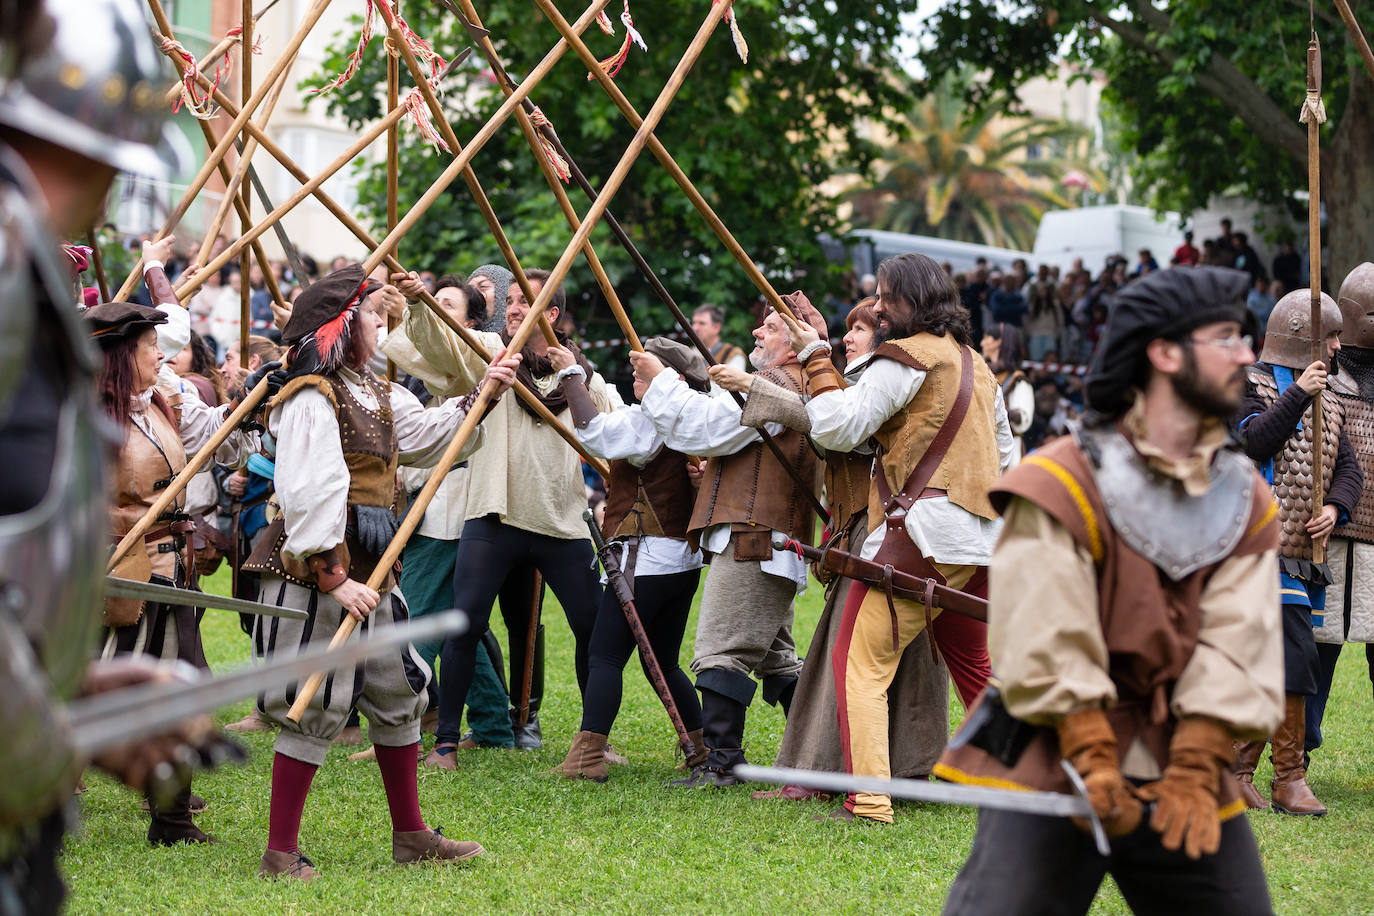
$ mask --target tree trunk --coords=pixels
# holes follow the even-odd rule
[[[1321,190],[1327,214],[1323,240],[1328,262],[1323,266],[1332,292],[1336,291],[1349,271],[1362,262],[1374,260],[1374,170],[1369,169],[1369,151],[1374,148],[1374,89],[1363,70],[1352,73],[1349,98],[1323,159]]]

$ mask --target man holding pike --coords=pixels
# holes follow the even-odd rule
[[[869,491],[870,532],[860,551],[861,557],[962,590],[988,562],[1000,525],[987,495],[1002,471],[1016,461],[1016,450],[996,379],[970,346],[967,315],[949,278],[936,262],[922,255],[904,255],[881,263],[877,275],[880,344],[863,376],[852,387],[842,387],[829,355],[829,344],[812,330],[784,317],[807,379],[811,436],[824,449],[845,453],[872,437],[879,447]],[[937,611],[884,589],[857,584],[850,592],[832,658],[842,747],[847,771],[880,778],[890,776],[887,693],[906,646],[929,625]],[[891,799],[885,795],[852,792],[835,818],[892,822]]]

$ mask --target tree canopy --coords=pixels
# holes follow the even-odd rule
[[[1205,207],[1213,195],[1238,192],[1265,203],[1292,203],[1293,192],[1306,189],[1306,138],[1297,116],[1306,89],[1306,50],[1310,33],[1308,5],[1289,0],[1172,0],[1164,10],[1145,0],[1051,0],[986,4],[978,0],[949,0],[925,24],[929,31],[919,58],[932,78],[970,65],[986,76],[968,89],[974,103],[994,99],[1066,59],[1105,79],[1104,98],[1122,118],[1126,141],[1139,156],[1134,173],[1156,208],[1188,212]],[[1374,179],[1362,165],[1374,128],[1371,81],[1332,6],[1316,2],[1315,21],[1324,52],[1324,102],[1330,119],[1322,129],[1323,198],[1329,217],[1325,241],[1331,252],[1331,275],[1337,282],[1350,267],[1367,257],[1374,242]]]
[[[875,152],[860,134],[864,122],[883,121],[904,102],[891,80],[901,15],[916,8],[916,0],[879,0],[863,4],[838,4],[824,0],[737,0],[735,8],[750,50],[748,64],[740,62],[725,25],[718,29],[655,133],[776,287],[806,289],[813,296],[837,285],[837,269],[827,263],[819,241],[823,233],[839,234],[833,203],[819,188],[832,175],[866,170]],[[646,152],[610,207],[685,310],[707,302],[725,307],[734,336],[745,333],[756,291],[665,171]],[[474,159],[474,168],[525,267],[552,266],[571,234],[513,118]],[[594,185],[601,185],[634,133],[571,51],[531,95]],[[418,269],[464,273],[501,257],[461,180],[430,210],[400,245],[400,259]],[[633,49],[616,81],[642,114],[648,110],[710,6],[701,0],[641,0],[631,9],[649,50]],[[558,34],[527,0],[494,0],[479,7],[506,69],[519,81],[557,40]],[[501,96],[478,49],[445,83],[444,105],[459,139],[466,142],[497,107]],[[671,318],[603,227],[591,238],[641,334],[670,330]],[[377,38],[364,54],[360,71],[350,82],[317,98],[357,127],[381,115],[385,67],[379,19]],[[402,211],[432,183],[449,159],[421,141],[408,123],[402,132],[400,195]],[[410,26],[447,58],[472,43],[456,17],[436,4],[403,5]],[[565,286],[576,317],[593,333],[613,332],[609,312],[580,258]],[[365,164],[359,204],[374,227],[385,226],[384,167]],[[322,71],[307,83],[320,87],[341,71],[357,40],[358,17],[350,30],[334,37]],[[610,56],[622,41],[623,27],[617,19],[614,37],[593,27],[583,34],[593,52]],[[588,200],[569,184],[574,205],[585,212]],[[570,22],[581,11],[559,3]],[[402,91],[412,83],[402,67]],[[607,8],[615,21],[620,4]]]

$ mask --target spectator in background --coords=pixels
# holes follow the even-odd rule
[[[1303,287],[1302,274],[1302,261],[1292,239],[1285,239],[1281,244],[1280,251],[1274,258],[1272,262],[1272,274],[1275,280],[1282,283],[1282,289],[1278,294],[1279,298],[1288,292]]]
[[[1232,220],[1224,217],[1221,221],[1221,233],[1215,241],[1217,259],[1216,265],[1226,267],[1235,267],[1237,258],[1240,253],[1236,247],[1233,237]]]
[[[1215,240],[1204,240],[1203,245],[1198,263],[1198,266],[1220,266],[1220,257]]]
[[[1256,318],[1260,327],[1267,327],[1269,316],[1277,302],[1277,298],[1270,294],[1271,283],[1262,277],[1254,279],[1246,302],[1247,308]]]
[[[1250,274],[1252,283],[1262,279],[1267,279],[1267,275],[1258,253],[1249,245],[1247,235],[1242,232],[1235,232],[1232,236],[1236,257],[1234,265],[1237,269],[1244,270]]]
[[[236,266],[229,272],[228,279],[219,289],[219,294],[213,303],[210,313],[210,334],[216,353],[222,353],[230,340],[236,339],[240,336],[241,316],[241,285],[242,277]]]
[[[989,328],[981,338],[981,350],[1002,390],[1010,428],[1020,450],[1022,446],[1022,437],[1030,427],[1034,414],[1034,392],[1030,382],[1021,368],[1025,355],[1022,345],[1022,334],[1014,327],[999,323]]]
[[[1194,236],[1193,231],[1189,230],[1184,233],[1184,242],[1176,248],[1170,262],[1171,266],[1191,267],[1199,264],[1200,252],[1192,243]]]
[[[745,353],[738,346],[721,340],[721,332],[723,324],[723,311],[717,307],[709,304],[697,307],[693,312],[692,325],[694,331],[718,363],[742,370],[746,370],[746,362]],[[871,275],[865,275],[860,284],[863,289]]]
[[[1013,271],[1002,278],[1000,287],[993,289],[989,296],[989,307],[994,321],[1009,324],[1019,328],[1023,322],[1027,307],[1026,301],[1019,291],[1023,280]]]
[[[429,292],[433,294],[437,287],[437,279],[435,274],[431,271],[427,270],[419,271],[419,277],[422,283]]]
[[[342,255],[336,255],[331,261],[330,268],[330,272],[338,270],[350,263],[350,260],[346,257]]]
[[[955,287],[958,292],[961,304],[969,315],[971,341],[979,341],[983,336],[984,320],[982,299],[978,291],[973,289],[973,283],[968,273],[960,273],[954,276]],[[980,290],[986,290],[986,283],[982,283]]]
[[[1058,350],[1065,323],[1064,313],[1053,288],[1048,282],[1034,284],[1024,323],[1024,334],[1028,341],[1029,353],[1032,360],[1042,360],[1046,352]]]
[[[854,303],[876,295],[876,278],[874,274],[870,273],[866,273],[860,278],[858,296]]]
[[[1131,274],[1131,278],[1138,278],[1159,269],[1159,265],[1149,249],[1142,248],[1138,252],[1138,262]]]

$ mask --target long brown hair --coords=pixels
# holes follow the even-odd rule
[[[141,335],[126,335],[103,349],[103,362],[98,373],[97,386],[102,408],[116,423],[122,431],[127,431],[131,421],[131,406],[133,398],[142,392],[135,388],[134,354],[139,345]],[[154,387],[152,399],[154,405],[176,426],[175,416],[165,398]]]
[[[971,346],[969,316],[959,298],[958,292],[950,277],[937,262],[925,255],[912,253],[889,258],[879,264],[876,273],[878,283],[890,295],[898,297],[911,306],[912,314],[907,327],[893,321],[891,314],[887,316],[892,338],[908,337],[923,332],[938,336],[950,334],[959,345]]]

